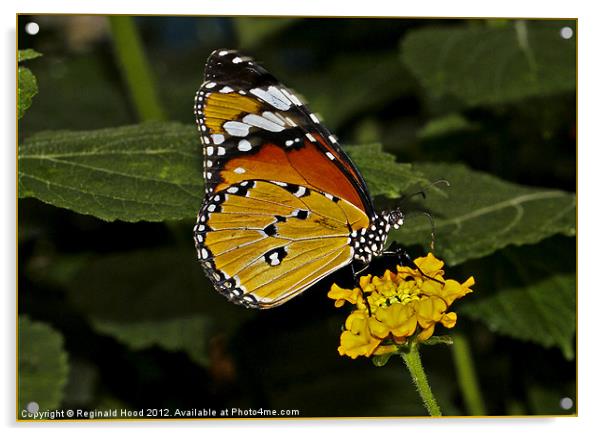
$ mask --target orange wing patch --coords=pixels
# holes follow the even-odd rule
[[[365,212],[363,202],[354,186],[336,166],[334,162],[330,160],[311,142],[305,141],[303,147],[296,149],[290,149],[286,150],[274,144],[266,144],[255,154],[244,154],[229,160],[225,165],[220,173],[223,182],[215,188],[216,192],[222,190],[235,183],[245,180],[274,180],[311,187],[317,190],[337,196],[346,200]]]

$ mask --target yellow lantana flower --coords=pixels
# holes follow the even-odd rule
[[[388,270],[380,277],[370,275],[362,276],[359,280],[359,288],[345,289],[333,284],[327,296],[335,301],[335,307],[341,307],[347,302],[355,305],[355,309],[347,318],[338,351],[341,356],[346,355],[354,359],[361,355],[367,357],[395,352],[400,345],[405,345],[410,337],[421,343],[431,337],[438,322],[448,329],[454,327],[457,320],[457,313],[447,311],[453,302],[471,292],[471,287],[476,283],[472,276],[463,283],[444,278],[443,262],[430,253],[413,261],[420,270],[404,266],[397,266],[397,273]]]

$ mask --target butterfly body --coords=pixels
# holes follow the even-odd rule
[[[363,177],[335,139],[295,94],[254,61],[232,50],[217,50],[209,57],[205,70],[205,80],[196,95],[194,113],[203,145],[205,198],[194,228],[194,238],[199,261],[215,288],[233,302],[249,307],[270,308],[286,302],[329,274],[353,262],[364,265],[382,253],[391,227],[399,227],[403,222],[403,214],[398,210],[376,213]]]

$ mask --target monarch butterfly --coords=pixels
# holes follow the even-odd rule
[[[232,302],[260,309],[275,307],[298,295],[324,277],[353,262],[366,267],[374,256],[382,256],[390,229],[403,225],[404,214],[398,209],[376,212],[366,184],[357,168],[340,146],[337,140],[298,97],[255,61],[233,50],[219,49],[211,54],[206,62],[204,81],[195,96],[194,111],[197,127],[201,137],[204,160],[205,197],[194,227],[194,239],[199,261],[214,287]]]

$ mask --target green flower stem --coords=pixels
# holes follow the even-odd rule
[[[165,120],[165,113],[160,103],[149,63],[145,55],[141,40],[132,17],[126,16],[109,16],[113,38],[116,56],[120,65],[140,121]]]
[[[456,333],[454,336],[452,350],[456,371],[458,381],[465,405],[469,414],[475,416],[482,416],[487,414],[481,393],[480,391],[468,340],[463,334]]]
[[[425,373],[423,368],[418,350],[418,346],[414,343],[412,343],[408,352],[405,352],[401,354],[406,365],[411,375],[413,381],[420,395],[427,410],[431,416],[442,416],[440,409],[431,390]]]

